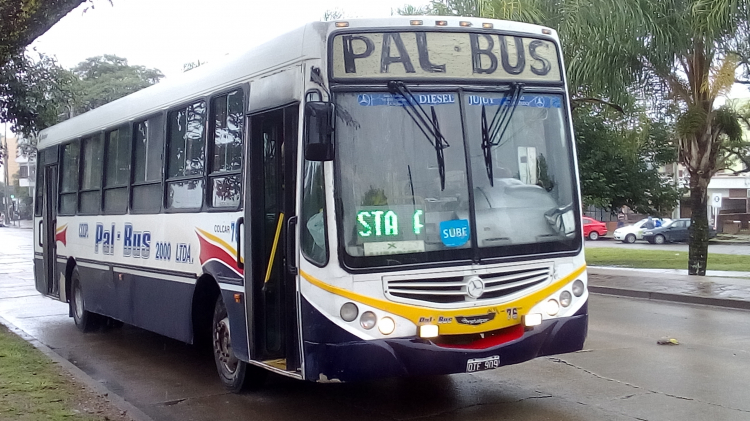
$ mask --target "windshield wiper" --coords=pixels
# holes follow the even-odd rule
[[[428,140],[435,150],[439,173],[442,192],[445,188],[445,174],[444,149],[450,146],[441,132],[436,114],[434,104],[431,108],[431,115],[426,112],[421,106],[416,98],[404,83],[400,81],[389,81],[388,88],[391,93],[399,95],[405,99],[405,105],[404,109]]]
[[[524,85],[520,83],[514,83],[510,85],[510,90],[505,92],[490,123],[487,123],[486,106],[482,105],[481,127],[482,133],[482,148],[484,156],[486,169],[491,186],[494,186],[493,164],[491,148],[500,144],[519,102],[524,89]]]

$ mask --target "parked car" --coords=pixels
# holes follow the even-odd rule
[[[619,240],[625,243],[633,243],[637,240],[643,238],[644,229],[651,229],[662,226],[671,221],[670,219],[664,218],[644,218],[636,223],[616,229],[613,234],[614,240]],[[654,226],[648,227],[649,220]]]
[[[643,230],[643,239],[652,244],[662,244],[668,242],[677,242],[688,241],[690,232],[691,218],[679,218],[681,219],[676,219],[658,228]],[[717,233],[713,228],[709,228],[709,238],[715,237]]]
[[[607,228],[605,223],[599,221],[589,217],[582,217],[583,229],[584,236],[590,240],[597,240],[598,238],[607,234]]]

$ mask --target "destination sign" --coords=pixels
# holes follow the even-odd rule
[[[506,35],[458,32],[385,32],[376,33],[342,34],[334,37],[332,51],[332,72],[335,79],[373,78],[386,80],[415,78],[450,79],[472,79],[514,81],[535,81],[558,82],[562,80],[560,63],[556,46],[553,42],[534,38]]]

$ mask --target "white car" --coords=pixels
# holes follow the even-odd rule
[[[646,227],[642,226],[648,222],[648,217],[630,225],[621,227],[616,229],[613,234],[613,239],[621,241],[625,243],[633,243],[637,240],[643,239],[643,233]],[[651,218],[652,221],[655,227],[649,227],[652,228],[664,225],[672,220],[665,218]]]

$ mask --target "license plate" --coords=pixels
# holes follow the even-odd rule
[[[469,359],[467,362],[467,367],[466,372],[474,372],[492,369],[499,367],[499,355],[496,355],[483,358]]]

